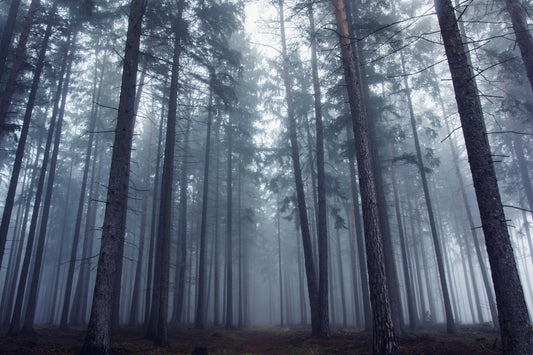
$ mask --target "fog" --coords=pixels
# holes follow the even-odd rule
[[[464,3],[456,5],[457,27],[467,84],[460,84],[440,13],[431,1],[368,2],[344,1],[345,11],[339,12],[341,1],[326,2],[284,1],[122,1],[86,0],[77,2],[45,0],[0,3],[0,26],[3,30],[0,76],[0,201],[3,217],[0,229],[0,325],[11,336],[45,326],[89,329],[84,352],[106,349],[86,345],[111,329],[143,326],[149,338],[164,346],[167,328],[211,327],[242,328],[259,326],[306,329],[312,337],[327,337],[338,329],[389,329],[390,333],[428,329],[453,332],[457,326],[515,327],[526,330],[520,344],[531,344],[532,279],[533,271],[531,160],[533,148],[531,64],[522,59],[526,50],[504,4]],[[477,149],[466,125],[481,116],[477,130],[485,139]],[[8,34],[10,6],[17,6],[12,36]],[[480,168],[475,157],[485,154],[486,168]],[[511,311],[505,309],[509,302],[524,306]],[[502,333],[503,348],[511,352],[507,337]]]

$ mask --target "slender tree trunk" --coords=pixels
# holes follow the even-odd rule
[[[114,285],[119,264],[121,260],[120,250],[124,240],[127,205],[127,200],[134,121],[134,104],[142,18],[145,8],[145,0],[132,0],[130,9],[122,78],[122,82],[118,113],[108,187],[107,202],[103,226],[101,246],[97,271],[97,278],[94,291],[93,302],[87,335],[81,353],[86,354],[108,354],[111,350],[110,336]]]
[[[27,296],[28,301],[24,323],[22,331],[25,333],[33,333],[35,313],[38,300],[38,289],[42,265],[47,228],[49,220],[49,215],[56,170],[61,136],[62,126],[69,84],[74,51],[72,51],[69,60],[69,67],[66,75],[61,106],[57,124],[53,149],[47,182],[46,192],[44,201],[40,227],[38,237],[37,249],[34,258],[30,288]],[[43,167],[42,174],[46,176],[46,166],[43,161]],[[55,14],[55,5],[52,11]],[[73,39],[75,42],[76,35]]]
[[[216,149],[215,164],[215,201],[214,205],[215,213],[214,248],[214,321],[214,325],[217,326],[220,324],[220,277],[219,269],[220,265],[219,228],[219,197],[220,175],[219,171],[220,149]],[[217,142],[217,146],[220,146],[218,142],[220,142],[220,123],[217,127],[215,137],[215,142]]]
[[[413,107],[411,99],[411,91],[406,76],[404,76],[404,85],[406,92],[410,117],[410,120],[416,153],[418,170],[422,181],[424,195],[430,226],[431,233],[435,251],[441,287],[445,310],[447,329],[447,333],[454,333],[456,330],[450,298],[450,294],[448,290],[448,285],[445,272],[442,247],[438,237],[432,203],[430,197],[428,184],[418,136]],[[406,73],[404,58],[402,52],[401,54],[402,71]]]
[[[362,104],[363,100],[361,85],[358,79],[355,60],[350,43],[350,36],[347,26],[343,0],[333,0],[343,63],[353,125],[357,157],[365,234],[369,279],[373,316],[373,352],[383,354],[398,354],[398,349],[395,338],[394,327],[392,322],[384,263],[377,205],[377,201],[374,178],[372,168],[372,162],[367,125],[366,113]]]
[[[233,206],[232,195],[233,190],[232,181],[232,159],[233,143],[231,121],[231,115],[229,115],[229,120],[226,134],[228,138],[227,169],[227,205],[226,228],[226,281],[225,279],[226,294],[225,305],[226,303],[225,328],[233,328],[233,258],[232,254],[233,248],[232,244],[233,240],[232,233],[233,217],[232,210]]]
[[[368,275],[366,263],[366,258],[364,242],[364,235],[361,220],[361,216],[359,212],[359,196],[355,168],[355,151],[349,152],[350,186],[353,213],[354,219],[355,235],[357,247],[359,267],[359,271],[361,282],[361,295],[362,293],[364,331],[370,331],[372,327],[372,311],[369,290]],[[354,145],[354,142],[352,124],[350,121],[346,120],[346,129],[347,141]]]
[[[53,115],[50,125],[46,145],[45,152],[42,163],[35,198],[25,254],[22,267],[12,319],[8,332],[8,336],[14,336],[19,332],[24,296],[26,289],[26,285],[34,243],[38,221],[38,217],[48,162],[53,135],[55,130],[56,116]],[[52,26],[48,25],[42,45],[40,50],[39,57],[26,110],[25,121],[27,120],[29,125],[34,105],[39,84],[40,77],[44,64],[45,56],[52,30]],[[68,83],[72,61],[72,54],[71,52],[65,81]],[[63,117],[60,111],[58,121],[58,127],[61,127],[61,121]],[[25,143],[25,138],[23,143],[22,136],[19,145]],[[65,84],[66,91],[69,84]],[[53,113],[57,113],[56,106]],[[60,90],[61,84],[59,84],[58,91]],[[66,95],[62,97],[65,99]],[[62,108],[64,107],[62,102]]]
[[[281,253],[282,255],[281,238],[281,219],[279,203],[279,198],[278,200],[276,214],[278,245],[278,259],[279,279],[280,301],[280,326],[284,328],[284,312],[283,291],[282,265],[282,258]]]
[[[138,321],[138,317],[140,309],[141,291],[141,280],[144,257],[144,248],[146,233],[148,206],[150,195],[150,190],[151,174],[152,170],[151,165],[152,158],[153,138],[154,125],[152,121],[150,125],[150,136],[145,181],[145,186],[144,191],[142,213],[140,227],[139,237],[138,254],[135,273],[135,278],[132,293],[132,299],[128,324],[132,326],[136,325]],[[152,102],[152,107],[154,107],[156,103]],[[152,110],[152,116],[154,116],[154,112]]]
[[[347,326],[347,318],[346,301],[345,292],[344,275],[342,259],[341,246],[339,228],[336,228],[337,250],[337,264],[339,272],[339,281],[341,296],[342,309],[343,327],[346,328]]]
[[[530,32],[529,32],[527,20],[528,15],[519,0],[505,0],[507,10],[510,16],[517,43],[521,53],[521,55],[532,90],[533,90],[533,39]]]
[[[18,43],[9,76],[4,91],[0,100],[0,141],[6,130],[12,130],[13,127],[10,128],[6,121],[12,98],[16,88],[16,84],[19,72],[24,60],[26,46],[34,20],[35,15],[40,5],[40,0],[32,0],[25,21]],[[3,246],[0,239],[0,258],[3,253]]]
[[[208,111],[205,149],[203,185],[202,202],[201,221],[199,245],[199,274],[197,286],[197,303],[195,321],[195,328],[200,329],[204,327],[206,299],[204,292],[206,280],[206,265],[207,243],[206,239],[207,227],[207,206],[208,198],[209,176],[210,149],[211,141],[211,133],[213,110],[213,89],[211,86],[210,91]],[[228,130],[229,128],[231,139],[231,117]],[[214,73],[211,73],[211,80],[214,80]]]
[[[150,242],[148,260],[145,307],[144,324],[147,331],[146,338],[154,338],[157,330],[157,326],[155,313],[151,311],[153,307],[153,299],[159,292],[159,288],[156,284],[158,278],[154,278],[156,271],[154,268],[154,252],[157,236],[156,232],[158,211],[158,200],[154,197],[159,194],[160,179],[159,176],[162,145],[163,129],[163,122],[165,114],[164,103],[162,102],[161,118],[160,121],[158,139],[158,147],[155,167],[154,188],[153,196],[150,236]]]
[[[8,281],[6,278],[2,301],[1,309],[2,313],[1,325],[5,327],[9,326],[11,319],[13,305],[19,272],[26,233],[27,221],[29,217],[31,208],[31,204],[37,182],[38,164],[42,147],[43,136],[41,134],[38,142],[30,180],[30,185],[28,189],[24,203],[24,214],[21,225],[21,231],[17,234],[13,234],[13,239],[18,237],[19,241],[16,254],[12,246],[11,253],[15,255],[13,263],[13,268],[8,268],[5,274],[12,277]],[[26,165],[29,165],[29,161],[27,161]],[[29,170],[28,166],[25,170]]]
[[[185,286],[185,274],[187,263],[187,208],[188,170],[189,158],[188,160],[189,150],[189,138],[190,134],[191,118],[189,117],[187,121],[185,130],[183,159],[182,168],[180,174],[180,193],[179,216],[178,220],[179,222],[179,249],[180,251],[178,267],[176,273],[176,282],[177,292],[175,296],[173,323],[177,324],[182,320]]]
[[[170,253],[170,242],[172,211],[173,189],[174,156],[175,144],[178,86],[180,57],[181,51],[181,18],[185,0],[180,0],[178,4],[178,12],[174,32],[175,36],[172,68],[169,98],[169,106],[166,136],[161,190],[159,222],[159,229],[158,234],[161,241],[160,246],[160,274],[156,276],[160,278],[159,288],[160,288],[157,335],[155,340],[155,344],[161,346],[168,346],[168,326],[167,322],[168,312]]]
[[[12,212],[14,203],[15,194],[19,176],[31,118],[39,84],[42,69],[50,35],[49,33],[43,40],[41,47],[37,66],[35,71],[29,98],[26,105],[26,109],[14,163],[3,212],[2,219],[0,226],[0,267],[2,264],[6,241]],[[21,64],[23,57],[25,45],[39,1],[33,0],[31,5],[23,32],[21,36],[6,89],[0,101],[0,142],[4,132],[7,113],[15,87],[16,77]]]
[[[321,96],[317,64],[316,36],[312,4],[308,4],[308,15],[310,24],[311,38],[311,62],[313,82],[314,104],[316,123],[317,174],[318,214],[317,231],[319,259],[319,319],[320,333],[321,337],[329,337],[328,293],[328,238],[326,200],[326,187],[324,161],[324,146],[321,99]]]
[[[21,0],[12,0],[10,6],[9,12],[4,27],[0,44],[0,81],[5,71],[5,64],[8,54],[12,39],[18,11]]]
[[[90,162],[92,154],[95,128],[98,108],[93,104],[88,131],[89,139],[84,160],[84,167],[80,193],[80,197],[78,201],[78,206],[76,219],[73,236],[73,243],[71,249],[64,299],[63,300],[63,305],[60,328],[66,328],[68,323],[70,308],[71,294],[73,286],[73,280],[75,268],[78,245],[80,238],[80,233],[84,210],[88,175],[90,168]],[[94,97],[97,103],[101,94],[102,86],[102,82],[104,70],[104,66],[103,65],[99,79],[100,85],[98,92]],[[96,82],[96,74],[95,76],[95,84]],[[103,63],[105,64],[105,59]]]
[[[483,117],[482,109],[477,98],[478,94],[473,83],[458,27],[453,7],[449,0],[435,0],[435,5],[450,69],[465,141],[483,228],[488,255],[491,268],[499,314],[499,319],[504,352],[511,354],[527,354],[533,347],[533,334],[527,308],[514,257],[500,195]]]
[[[399,196],[394,163],[391,143],[389,142],[388,146],[389,152],[389,157],[391,161],[391,174],[394,199],[394,204],[399,236],[402,259],[402,265],[404,277],[408,310],[409,326],[411,330],[415,330],[417,319],[415,299],[413,292],[408,263],[407,248],[401,215]]]
[[[296,130],[296,123],[293,104],[292,90],[289,73],[289,61],[287,53],[285,31],[283,1],[280,1],[279,9],[280,17],[280,26],[282,42],[283,70],[287,108],[288,112],[287,121],[290,137],[291,153],[297,194],[299,218],[302,232],[302,239],[304,251],[305,263],[307,282],[311,312],[312,336],[315,337],[327,336],[327,334],[321,334],[321,330],[328,329],[324,327],[320,327],[320,321],[318,285],[314,262],[312,253],[311,236],[309,230],[308,218],[299,157],[299,151]]]

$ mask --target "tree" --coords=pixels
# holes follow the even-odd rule
[[[355,62],[350,42],[350,36],[347,24],[343,0],[333,0],[343,64],[353,125],[362,203],[363,218],[365,233],[365,240],[367,255],[367,261],[373,316],[373,352],[381,354],[394,354],[398,353],[394,329],[392,322],[386,281],[377,207],[377,200],[372,169],[372,159],[369,142],[366,113],[362,104],[361,82],[357,76],[356,66],[360,64]]]
[[[474,85],[462,41],[453,7],[450,0],[434,0],[437,14],[453,84],[464,137],[484,234],[494,285],[504,352],[511,354],[527,354],[533,347],[533,334],[512,248],[495,172],[483,116],[483,112],[478,99],[478,93]]]
[[[17,15],[19,7],[21,0],[12,0],[10,6],[9,13],[8,13],[6,22],[3,30],[2,37],[0,44],[0,80],[4,72],[6,59],[9,51],[9,47],[11,43]]]
[[[282,45],[283,73],[283,78],[285,89],[285,98],[287,106],[287,124],[289,132],[291,152],[297,197],[298,212],[302,236],[309,300],[311,311],[312,337],[321,337],[321,330],[320,323],[318,285],[314,263],[306,204],[299,155],[299,151],[296,130],[296,123],[289,70],[289,61],[287,53],[287,48],[285,31],[284,6],[284,1],[280,0],[279,5],[280,26]]]
[[[26,46],[34,20],[35,16],[40,4],[40,0],[32,0],[25,21],[18,43],[12,66],[4,92],[0,100],[0,141],[5,132],[6,131],[13,130],[14,127],[6,124],[8,112],[16,86],[16,83],[20,69],[23,63]]]
[[[113,291],[118,265],[122,261],[120,252],[124,239],[127,205],[127,198],[134,124],[134,105],[142,19],[146,4],[145,0],[132,0],[130,10],[123,67],[121,90],[111,165],[108,185],[107,202],[102,233],[102,238],[97,271],[97,280],[95,286],[90,319],[86,338],[81,353],[86,354],[109,354],[111,350],[110,334],[113,299]]]

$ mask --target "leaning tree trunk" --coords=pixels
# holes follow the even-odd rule
[[[98,262],[97,273],[90,319],[87,335],[81,353],[86,354],[109,354],[111,350],[111,341],[110,337],[114,284],[117,277],[116,271],[121,260],[120,250],[124,240],[127,208],[131,153],[134,125],[134,104],[142,18],[145,8],[145,0],[132,0],[131,4],[123,65],[122,83],[117,120],[108,187],[107,201],[102,232],[101,248]]]
[[[377,201],[368,133],[366,113],[362,104],[363,99],[362,95],[361,84],[358,80],[355,61],[350,42],[350,35],[347,26],[343,0],[333,0],[343,64],[353,125],[359,176],[365,234],[367,261],[373,316],[373,352],[383,354],[395,354],[399,352],[396,342],[394,328],[392,321],[386,280],[377,206]]]
[[[456,330],[450,298],[444,265],[443,253],[442,246],[439,239],[429,191],[425,168],[422,156],[420,144],[418,136],[412,101],[410,88],[406,76],[404,75],[404,83],[408,105],[411,126],[417,158],[417,165],[421,179],[428,216],[430,224],[430,228],[436,257],[444,305],[447,328],[447,333],[454,333]],[[405,63],[403,53],[400,51],[402,69],[403,73],[406,73]]]
[[[52,115],[46,145],[45,152],[42,163],[35,198],[25,254],[22,267],[13,314],[10,326],[7,334],[11,336],[18,334],[21,320],[24,295],[26,290],[26,283],[29,271],[30,263],[36,232],[41,199],[45,180],[46,172],[54,130],[57,115]],[[35,102],[41,74],[44,64],[45,56],[52,30],[52,26],[48,24],[44,39],[40,50],[39,57],[34,76],[32,86],[25,113],[24,124],[29,125]],[[14,170],[18,167],[17,171],[12,173],[18,179],[22,157],[17,149],[17,158],[21,160],[15,162]],[[25,144],[26,136],[22,141],[22,133],[18,149],[23,148]],[[12,209],[12,203],[9,199],[9,194],[5,209],[7,209],[7,202],[11,202],[9,209]],[[58,93],[61,89],[61,78],[58,87]],[[56,106],[53,113],[57,113]],[[71,61],[68,66],[70,70]],[[67,77],[71,73],[67,72]],[[25,134],[27,137],[27,130]],[[10,188],[12,187],[10,182]]]
[[[532,90],[533,90],[533,39],[530,32],[529,32],[527,20],[528,15],[527,15],[525,10],[519,0],[505,0],[507,10],[510,16],[517,43],[521,53],[521,55]]]
[[[27,43],[34,20],[35,15],[40,5],[40,0],[32,0],[25,21],[18,43],[10,73],[4,91],[0,100],[0,141],[6,131],[14,129],[13,127],[9,128],[6,122],[7,117],[12,98],[16,88],[18,75],[23,62]],[[0,250],[0,259],[3,252],[3,250]]]
[[[279,9],[280,17],[280,26],[282,43],[283,71],[287,108],[287,122],[289,130],[291,150],[297,196],[299,217],[302,234],[307,282],[311,312],[312,336],[317,337],[321,336],[320,330],[325,328],[320,326],[318,285],[313,258],[311,241],[304,190],[303,186],[296,129],[296,122],[293,104],[292,90],[289,73],[289,61],[287,53],[284,20],[283,1],[280,1]]]
[[[5,69],[5,64],[9,49],[12,40],[14,27],[15,27],[16,19],[19,7],[21,0],[13,0],[11,2],[9,12],[4,27],[0,44],[0,79],[1,79]]]
[[[479,104],[478,93],[473,83],[458,27],[453,7],[450,0],[434,0],[453,83],[475,190],[478,203],[493,280],[498,308],[503,347],[504,353],[515,354],[528,354],[533,347],[533,334],[526,304],[512,248],[493,163],[481,106]]]

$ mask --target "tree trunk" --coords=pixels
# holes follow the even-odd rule
[[[151,121],[150,128],[149,150],[148,152],[144,191],[142,213],[140,226],[139,237],[138,253],[135,274],[135,278],[132,293],[132,299],[128,324],[131,326],[135,326],[138,321],[138,317],[140,309],[141,291],[141,280],[144,257],[144,248],[146,233],[148,208],[150,193],[150,187],[152,167],[151,166],[152,159],[153,137],[154,125]],[[152,102],[152,108],[156,105]],[[152,110],[152,116],[154,116],[154,112]]]
[[[152,297],[159,293],[159,288],[156,284],[157,276],[154,281],[155,272],[154,267],[154,252],[157,236],[156,231],[157,225],[156,221],[158,216],[158,200],[154,197],[159,194],[160,179],[159,176],[162,145],[163,129],[163,122],[165,114],[163,99],[162,101],[162,106],[158,138],[158,148],[156,158],[153,196],[151,221],[150,238],[147,273],[144,325],[147,331],[146,338],[154,338],[157,330],[156,318],[154,312],[151,312],[153,304],[154,303]]]
[[[394,163],[391,143],[389,141],[388,145],[389,153],[389,157],[391,161],[391,174],[394,200],[394,204],[397,223],[402,259],[402,265],[404,277],[408,310],[409,328],[413,331],[416,327],[417,317],[415,297],[414,296],[408,263],[407,248],[407,244],[405,238],[401,214],[399,196]]]
[[[318,260],[319,264],[319,331],[321,337],[329,337],[328,295],[328,242],[326,200],[326,187],[324,161],[324,145],[321,100],[321,96],[317,64],[316,36],[312,3],[307,6],[310,25],[311,39],[311,62],[313,82],[314,104],[316,123],[317,177],[318,213],[317,230],[318,248],[319,256]]]
[[[78,246],[85,202],[87,181],[89,172],[93,146],[95,126],[96,124],[98,105],[93,104],[88,130],[89,138],[84,160],[84,167],[77,212],[75,225],[73,235],[73,241],[69,260],[65,293],[63,300],[63,306],[60,327],[63,329],[67,327],[69,317],[71,296],[76,260]],[[102,86],[102,82],[104,70],[104,66],[103,65],[99,80],[100,86],[98,90],[98,94],[93,96],[95,101],[98,102],[101,94]],[[94,83],[96,86],[96,74],[95,72]]]
[[[209,176],[210,149],[211,141],[211,133],[213,110],[213,88],[210,87],[208,110],[207,125],[205,149],[203,185],[201,221],[199,245],[200,249],[199,268],[199,272],[197,288],[197,303],[195,321],[195,328],[200,329],[204,327],[205,315],[205,308],[206,299],[204,294],[206,279],[206,257],[207,247],[206,243],[207,223],[207,206],[208,198]],[[229,130],[230,134],[229,136],[231,139],[231,114],[230,116]],[[211,80],[214,80],[214,73],[211,73]]]
[[[417,159],[417,165],[422,182],[425,201],[429,220],[431,233],[436,256],[443,299],[444,303],[447,328],[447,333],[455,333],[456,331],[448,286],[444,266],[443,253],[437,232],[435,219],[427,181],[425,168],[422,156],[417,130],[413,107],[411,99],[411,91],[406,76],[404,76],[404,83],[408,104],[411,125]],[[403,73],[406,73],[404,57],[402,52],[400,51],[402,68]]]
[[[341,246],[339,228],[336,228],[337,250],[337,265],[339,273],[339,282],[341,295],[342,311],[343,324],[343,328],[347,328],[347,321],[346,300],[345,293],[344,276],[342,260]]]
[[[32,115],[40,79],[40,75],[44,62],[44,56],[46,52],[49,38],[45,37],[40,50],[38,63],[35,71],[30,96],[26,105],[26,110],[18,144],[5,203],[0,228],[0,267],[2,264],[8,231],[14,203],[15,194],[19,176],[30,123]],[[9,80],[0,102],[0,142],[4,132],[6,117],[15,87],[16,77],[20,66],[23,58],[24,50],[38,2],[40,1],[33,0],[31,5],[23,32],[21,36],[10,75]],[[38,73],[39,66],[41,68]]]
[[[25,254],[22,267],[12,319],[8,332],[9,337],[18,334],[19,330],[22,313],[23,301],[26,288],[26,283],[28,275],[38,220],[38,216],[44,185],[47,167],[54,130],[56,116],[53,115],[50,124],[45,151],[40,172],[30,226]],[[29,99],[24,120],[24,124],[29,125],[31,118],[38,88],[41,74],[44,64],[45,56],[52,30],[52,26],[48,25],[42,45],[39,53],[39,57],[35,72]],[[70,74],[70,67],[72,63],[72,57],[69,63],[66,81],[68,81]],[[19,149],[21,144],[25,145],[26,136],[22,141],[22,134],[19,143]],[[18,177],[20,169],[18,164],[18,171],[12,173]],[[62,120],[61,112],[58,121]],[[58,91],[60,91],[61,84],[59,84]],[[57,113],[56,107],[54,107],[54,112]],[[6,202],[5,212],[7,208],[7,200]],[[9,208],[12,209],[12,202]],[[56,100],[56,105],[60,101]],[[61,127],[60,122],[57,127]],[[19,159],[22,160],[22,154]]]
[[[300,225],[302,232],[302,238],[304,253],[307,282],[311,312],[312,337],[322,337],[321,330],[325,330],[328,328],[320,327],[319,299],[318,284],[312,252],[311,237],[309,230],[308,218],[299,157],[299,152],[296,129],[296,123],[293,104],[292,90],[289,73],[289,61],[287,53],[285,31],[283,1],[280,1],[279,9],[280,17],[280,26],[282,43],[283,71],[287,108],[287,121],[290,137],[291,152],[295,181],[297,196]]]
[[[13,129],[12,125],[8,125],[6,121],[12,98],[16,88],[16,84],[19,72],[24,60],[26,45],[34,20],[35,15],[40,5],[40,0],[32,0],[25,21],[18,43],[13,61],[12,67],[4,91],[0,100],[0,142],[3,138],[5,132]],[[3,247],[1,236],[0,239],[0,259],[3,252],[4,245]]]
[[[510,16],[517,43],[521,53],[521,55],[532,90],[533,90],[533,39],[528,29],[527,16],[526,12],[519,0],[505,0],[507,10]]]
[[[220,153],[220,149],[216,148],[215,165],[215,199],[214,206],[215,214],[214,247],[214,320],[213,322],[216,327],[220,324],[220,275],[219,271],[220,263],[219,256],[220,258],[219,235],[219,197],[220,175],[219,169]],[[217,146],[220,147],[219,143],[220,141],[220,124],[218,124],[216,129],[215,140],[217,142]],[[187,152],[187,144],[185,148]]]
[[[9,12],[7,16],[2,35],[2,38],[0,44],[0,81],[5,71],[5,63],[7,58],[13,35],[14,28],[19,7],[21,0],[12,0],[10,6]]]
[[[159,288],[160,286],[157,335],[156,334],[155,344],[161,346],[168,346],[168,334],[167,327],[169,287],[170,249],[170,242],[172,211],[174,159],[178,87],[180,55],[181,53],[181,18],[185,0],[180,0],[178,4],[178,12],[174,30],[175,35],[172,68],[169,98],[169,105],[166,136],[161,190],[159,223],[158,238],[161,242],[160,245],[160,275],[155,275],[160,278]]]
[[[373,352],[383,354],[398,354],[398,349],[395,338],[394,327],[392,321],[385,272],[377,205],[377,201],[374,178],[372,168],[372,159],[368,134],[366,113],[362,104],[363,99],[361,88],[361,84],[358,79],[354,57],[350,43],[350,37],[346,21],[343,0],[333,0],[337,24],[337,30],[339,38],[352,119],[357,157],[359,178],[361,194],[367,256],[367,261],[373,316]]]
[[[499,314],[499,318],[504,352],[511,354],[527,354],[533,347],[533,335],[526,305],[511,244],[499,191],[483,117],[482,109],[477,99],[478,94],[472,80],[452,4],[449,0],[435,0],[435,5],[450,69],[459,113],[461,120],[466,146],[482,223],[489,260],[491,267]]]
[[[179,259],[179,263],[176,272],[176,282],[177,292],[175,295],[173,323],[177,324],[182,320],[185,286],[185,274],[187,262],[186,254],[187,246],[187,201],[188,175],[188,167],[189,161],[188,157],[189,153],[189,138],[190,134],[191,118],[189,117],[187,121],[185,130],[183,160],[180,175],[180,197],[178,217],[179,224],[179,228],[178,232],[179,236],[179,248],[180,252]]]
[[[227,205],[226,228],[226,278],[225,282],[226,292],[226,297],[225,301],[226,305],[225,326],[227,328],[233,328],[233,258],[232,253],[233,249],[232,240],[232,232],[233,217],[232,210],[233,206],[232,195],[233,190],[232,181],[232,159],[233,143],[231,121],[231,115],[229,115],[229,120],[226,134],[228,138],[227,169]]]
[[[276,214],[278,245],[278,259],[279,279],[280,301],[280,326],[284,328],[284,313],[283,290],[282,266],[282,258],[281,235],[281,219],[279,203],[279,198],[277,204]]]
[[[86,354],[108,354],[111,350],[111,343],[110,334],[113,299],[113,291],[118,265],[121,261],[120,249],[124,241],[128,194],[128,189],[134,121],[134,104],[142,18],[145,8],[145,0],[132,0],[130,10],[124,59],[121,90],[117,120],[108,187],[107,201],[104,219],[100,252],[90,320],[87,335],[81,353]]]

